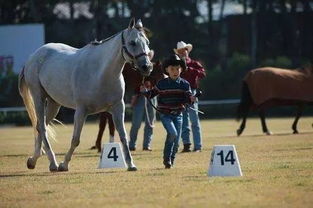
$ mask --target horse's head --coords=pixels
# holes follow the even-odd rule
[[[123,55],[126,61],[130,63],[133,63],[142,75],[147,76],[152,72],[153,66],[150,60],[151,54],[153,53],[149,48],[149,41],[146,36],[144,32],[143,26],[141,20],[138,20],[136,24],[134,19],[132,19],[129,24],[129,28],[122,33]]]

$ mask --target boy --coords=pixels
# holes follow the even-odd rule
[[[192,97],[190,86],[188,82],[180,77],[181,72],[186,69],[186,65],[184,61],[180,59],[177,55],[172,55],[164,61],[163,66],[168,77],[159,81],[155,87],[151,90],[147,91],[143,86],[140,91],[148,98],[152,98],[158,95],[158,105],[157,109],[160,113],[160,118],[163,125],[167,132],[167,135],[164,148],[163,155],[163,163],[166,168],[170,168],[173,166],[176,153],[178,152],[179,139],[181,135],[182,121],[182,113],[185,109],[185,104],[192,104],[196,99],[193,95]]]

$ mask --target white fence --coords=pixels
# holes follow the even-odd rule
[[[238,104],[240,101],[240,99],[226,99],[224,100],[207,100],[199,101],[199,106],[214,105],[234,104]],[[3,112],[5,115],[10,112],[19,112],[27,110],[24,108],[26,107],[6,107],[4,108],[0,108],[0,112]],[[126,104],[127,109],[129,106],[130,108],[130,104]]]

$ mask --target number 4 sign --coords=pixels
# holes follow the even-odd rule
[[[240,165],[235,146],[233,145],[215,145],[213,148],[208,172],[208,176],[242,176],[241,168]]]
[[[126,165],[124,157],[120,143],[108,143],[103,145],[103,148],[100,156],[100,160],[98,168],[126,168]]]

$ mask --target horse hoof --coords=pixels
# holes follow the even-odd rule
[[[242,130],[238,129],[237,132],[237,136],[240,136],[242,132]]]
[[[137,167],[133,166],[134,167],[130,167],[126,170],[129,171],[137,171]]]
[[[58,171],[68,171],[68,167],[63,164],[65,163],[60,163],[58,169]]]
[[[28,158],[27,163],[27,168],[30,169],[34,169],[35,168],[35,164],[33,158],[29,157],[31,158]]]
[[[58,171],[58,166],[55,164],[51,163],[49,167],[50,172],[54,172]]]
[[[269,131],[264,133],[267,135],[273,135],[273,133]]]

